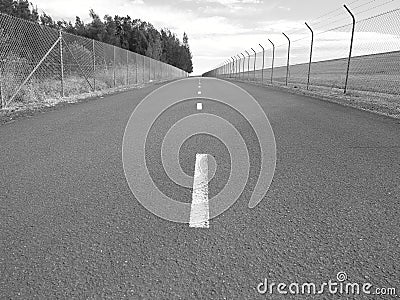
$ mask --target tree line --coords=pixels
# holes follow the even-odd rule
[[[90,22],[85,24],[78,15],[74,23],[63,20],[56,21],[49,15],[45,13],[39,14],[37,8],[26,0],[0,0],[0,12],[24,19],[70,33],[107,43],[113,45],[138,53],[169,64],[181,69],[189,73],[193,72],[192,56],[189,45],[187,33],[184,33],[182,43],[177,36],[168,29],[157,30],[152,24],[138,19],[133,19],[129,16],[122,17],[117,15],[113,16],[105,15],[102,20],[99,15],[92,9],[89,12],[90,18]]]

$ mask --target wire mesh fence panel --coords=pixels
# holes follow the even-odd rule
[[[144,62],[144,82],[150,82],[150,73],[151,75],[150,69],[149,58],[145,56],[143,56]]]
[[[237,78],[242,80],[259,81],[275,84],[286,84],[290,86],[332,89],[354,90],[366,92],[393,94],[400,94],[400,27],[398,26],[400,18],[400,9],[395,9],[378,15],[357,21],[355,25],[354,42],[349,64],[349,58],[352,33],[352,24],[326,29],[329,22],[322,29],[313,31],[305,26],[304,32],[293,35],[290,43],[289,60],[289,68],[287,67],[289,42],[277,44],[274,51],[274,45],[263,46],[265,49],[264,53],[260,50],[255,56],[254,51],[249,57],[247,53],[235,62],[235,67],[231,61],[227,62],[220,67],[202,75]],[[345,12],[341,12],[343,20],[349,20],[349,15]],[[346,82],[348,66],[349,68],[347,87]],[[309,59],[312,53],[311,65]],[[324,19],[318,23],[323,24]]]
[[[18,19],[4,14],[0,14],[0,89],[3,105],[13,100],[19,102],[28,100],[32,101],[36,101],[40,100],[48,94],[51,95],[60,91],[56,91],[54,86],[48,83],[54,80],[59,84],[60,72],[60,68],[59,47],[56,46],[59,39],[58,32],[31,22],[22,22]]]
[[[112,46],[96,41],[94,41],[92,47],[94,47],[94,68],[93,66],[94,72],[94,76],[93,80],[95,84],[93,89],[100,90],[105,89],[113,87],[113,76],[112,61],[112,57],[109,50]]]
[[[114,46],[57,30],[31,22],[0,13],[0,108],[4,108],[12,102],[24,102],[39,101],[84,93],[116,87],[122,87],[161,79],[161,67],[170,71],[163,73],[162,78],[167,79],[186,77],[186,72],[166,64]]]
[[[307,84],[308,76],[309,59],[310,51],[310,40],[304,37],[299,39],[292,42],[291,43],[289,58],[290,65],[288,75],[288,84],[298,85],[299,84]],[[286,75],[286,70],[287,66],[285,67],[285,77]],[[286,59],[286,65],[287,65],[287,57]]]
[[[351,61],[349,77],[349,89],[385,93],[400,94],[400,30],[399,26],[400,18],[400,10],[395,10],[380,15],[357,22],[355,36],[353,52],[354,56]]]
[[[348,59],[351,34],[351,25],[346,25],[333,30],[331,30],[324,32],[317,32],[315,38],[312,63],[311,67],[310,80],[310,85],[324,86],[332,88],[344,88]]]
[[[159,70],[159,62],[156,60],[154,60],[154,80],[157,81],[161,80],[159,72],[160,68]]]
[[[126,85],[127,79],[127,67],[126,54],[126,50],[114,46],[113,48],[114,56],[114,62],[113,66],[114,70],[113,71],[115,75],[115,85],[116,87],[120,87]]]
[[[66,33],[62,33],[62,38],[61,42],[63,50],[63,59],[64,77],[65,93],[67,96],[77,94],[84,92],[88,92],[92,91],[94,87],[93,82],[94,75],[93,60],[93,42],[91,40]]]
[[[127,54],[127,85],[134,84],[136,84],[137,83],[136,78],[136,62],[134,53],[128,51],[126,52]]]

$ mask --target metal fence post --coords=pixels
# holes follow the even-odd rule
[[[0,102],[0,109],[5,108],[4,96],[3,91],[3,73],[1,67],[0,69],[0,99],[1,97]]]
[[[138,83],[138,54],[135,53],[134,56],[135,54],[135,72],[136,74],[135,79],[137,85]]]
[[[129,85],[129,52],[128,50],[124,50],[126,51],[126,77],[127,75],[126,81],[126,85]]]
[[[244,51],[247,53],[248,57],[248,75],[247,73],[248,82],[250,80],[249,77],[249,73],[250,59],[250,55],[248,51],[246,50]]]
[[[237,57],[235,56],[233,56],[233,58],[235,61],[235,76],[237,79],[238,71],[238,66]]]
[[[260,44],[258,45],[262,48],[263,54],[262,64],[261,75],[261,82],[263,82],[263,73],[264,69],[265,55],[265,51],[264,47]]]
[[[312,60],[313,47],[314,37],[314,33],[311,27],[305,21],[305,24],[311,32],[311,42],[310,51],[309,64],[308,68],[307,85],[307,90],[309,89],[310,77],[311,66]]]
[[[143,79],[143,85],[145,82],[145,57],[143,54],[142,58],[143,56],[143,77],[142,75]]]
[[[156,72],[157,66],[157,62],[155,59],[154,63],[153,72],[154,70],[153,74],[153,78],[155,82],[156,80]]]
[[[61,89],[60,94],[63,99],[64,96],[64,70],[63,57],[63,53],[62,36],[62,32],[63,31],[59,30],[59,41],[60,59],[60,63],[61,81]]]
[[[237,59],[235,56],[231,58],[234,60],[234,68],[235,76],[234,76],[236,79],[237,75]]]
[[[241,61],[240,55],[237,55],[238,61],[238,78],[240,79],[241,68],[240,67],[240,59]]]
[[[95,92],[96,88],[96,66],[95,49],[95,40],[92,40],[92,55],[93,61],[92,59],[93,67],[93,89]]]
[[[222,68],[223,68],[222,71],[221,77],[226,77],[227,72],[228,70],[227,65],[227,61],[224,61]]]
[[[114,88],[116,85],[116,47],[114,44],[113,49],[113,78]]]
[[[244,75],[245,69],[245,56],[242,52],[241,54],[243,57],[243,80],[245,75],[245,73]]]
[[[255,50],[252,48],[251,49],[254,53],[254,66],[253,70],[254,76],[253,74],[254,78],[254,81],[256,81],[256,59],[257,55]]]
[[[232,63],[230,64],[231,68],[231,77],[233,77],[234,73],[234,61],[232,57],[231,60],[232,58]]]
[[[232,61],[232,77],[234,77],[235,73],[235,61],[233,57],[231,57]]]
[[[275,50],[275,46],[273,42],[269,39],[268,39],[270,43],[271,43],[273,47],[272,56],[271,71],[271,85],[273,82],[273,76],[274,66]]]
[[[344,90],[344,93],[346,93],[347,89],[348,78],[350,67],[350,63],[352,54],[353,40],[354,39],[355,23],[356,23],[355,18],[353,14],[345,4],[344,7],[347,11],[348,11],[352,18],[352,30],[350,47],[348,61],[346,75]]]
[[[283,35],[287,38],[288,42],[288,47],[287,58],[287,62],[286,79],[285,83],[286,85],[288,84],[289,68],[290,52],[290,40],[288,36],[284,33],[282,32]]]
[[[151,59],[152,58],[148,57],[149,63],[149,82],[151,82]]]

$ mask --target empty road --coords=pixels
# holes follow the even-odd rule
[[[234,98],[238,90],[229,83],[209,78],[189,78],[173,83],[165,97],[173,96],[173,91],[193,96],[170,107],[153,123],[146,141],[146,167],[157,188],[169,197],[190,206],[194,198],[192,187],[182,187],[170,180],[161,165],[162,139],[177,121],[198,113],[214,114],[234,125],[246,144],[249,158],[249,178],[235,203],[221,214],[197,226],[165,220],[151,213],[135,198],[125,176],[122,152],[125,129],[132,113],[144,97],[159,88],[160,84],[39,113],[0,126],[0,299],[395,299],[396,295],[375,295],[379,292],[395,290],[400,296],[400,121],[304,96],[289,94],[279,90],[242,83],[236,84],[254,97],[267,117],[274,134],[276,146],[276,167],[272,182],[266,195],[258,205],[250,210],[249,201],[260,174],[261,146],[250,123],[261,120],[244,119],[240,113],[212,99],[215,94]],[[208,172],[212,166],[212,157],[217,165],[214,177],[209,183],[206,196],[210,199],[228,184],[232,168],[243,163],[231,160],[231,153],[222,140],[203,132],[186,139],[177,154],[182,170],[191,177],[195,173],[196,154],[208,154]],[[319,295],[293,295],[287,287],[292,283],[315,283],[318,289],[329,280],[339,282],[338,273],[347,277],[342,283],[371,284],[370,295],[362,294],[355,296],[329,292],[327,288]],[[280,293],[277,288],[278,283],[286,284],[286,294]],[[263,290],[266,282],[276,284],[269,291]],[[156,194],[148,193],[149,199],[157,200]],[[212,206],[201,206],[207,209],[212,216]]]

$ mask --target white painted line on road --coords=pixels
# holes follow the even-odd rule
[[[198,94],[201,95],[201,91],[198,91]]]
[[[208,187],[208,161],[207,154],[196,154],[196,158],[194,178],[193,186],[192,199],[191,209],[190,216],[189,227],[200,228],[209,228],[209,210]]]
[[[201,102],[197,103],[197,107],[196,105],[197,110],[202,110],[203,107]]]

